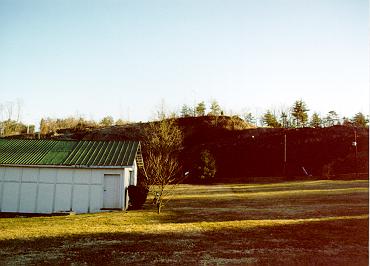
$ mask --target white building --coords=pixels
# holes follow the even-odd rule
[[[0,139],[0,212],[35,213],[52,213],[65,212],[88,213],[99,212],[106,209],[126,209],[128,205],[128,199],[127,186],[137,184],[137,161],[142,161],[140,143],[136,141],[67,141],[45,140],[10,140]]]

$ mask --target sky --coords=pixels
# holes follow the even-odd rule
[[[0,0],[0,104],[19,101],[22,107],[21,121],[38,125],[42,117],[60,118],[75,116],[98,120],[108,115],[130,121],[146,121],[152,119],[160,104],[164,101],[168,110],[179,111],[184,103],[191,106],[203,100],[209,107],[211,100],[216,100],[227,113],[240,114],[251,111],[256,117],[266,110],[288,108],[298,99],[304,100],[311,112],[315,111],[323,115],[334,109],[341,116],[352,116],[358,112],[369,113],[369,4],[367,0],[141,0],[31,0]]]

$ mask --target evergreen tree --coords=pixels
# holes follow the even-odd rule
[[[307,124],[308,118],[307,110],[308,112],[309,110],[306,105],[304,101],[303,103],[303,100],[299,100],[294,103],[294,104],[291,111],[291,115],[295,118],[295,122],[297,127],[303,127]]]
[[[365,116],[363,113],[360,112],[356,114],[355,115],[352,119],[353,125],[359,127],[367,127],[369,121]]]
[[[182,107],[181,112],[181,117],[189,117],[193,115],[193,111],[188,105],[184,104]]]
[[[336,112],[332,110],[331,112],[330,110],[325,118],[325,122],[326,126],[333,126],[339,123],[339,117],[337,113]]]
[[[206,107],[204,101],[203,101],[199,103],[198,104],[195,109],[197,117],[198,116],[204,116],[205,114]]]
[[[322,120],[319,115],[319,114],[315,112],[315,114],[314,112],[311,118],[310,125],[310,126],[315,128],[320,127],[321,127],[322,121]]]
[[[281,127],[281,125],[278,121],[275,115],[270,110],[266,110],[268,111],[263,115],[262,119],[263,123],[267,126],[276,128]]]
[[[210,115],[217,116],[221,115],[224,112],[221,109],[221,108],[216,100],[214,100],[211,102],[210,111],[211,109]]]
[[[251,125],[255,125],[256,121],[251,112],[247,112],[249,113],[246,113],[243,115],[244,121]]]

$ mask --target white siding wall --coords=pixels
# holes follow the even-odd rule
[[[1,204],[3,213],[4,212],[13,212],[18,211],[19,207],[20,195],[20,186],[22,170],[21,168],[5,168],[3,179],[3,187],[2,200]]]
[[[2,199],[1,201],[3,194],[3,187],[4,189],[3,181],[5,173],[5,168],[1,168],[0,166],[0,209],[1,211]]]
[[[79,213],[85,213],[89,212],[89,196],[88,198],[89,192],[89,186],[87,185],[74,185],[72,206],[72,210]]]
[[[71,210],[72,204],[72,185],[70,184],[57,184],[56,187],[55,202],[54,211],[56,212],[67,211]]]
[[[20,167],[0,167],[0,212],[46,213],[66,211],[74,211],[78,213],[99,212],[103,206],[103,196],[104,174],[120,174],[120,187],[123,188],[121,193],[122,207],[124,209],[128,207],[127,188],[129,184],[129,169],[136,171],[136,169],[129,168],[125,169],[105,169],[53,168]]]
[[[129,180],[130,182],[130,169],[125,169],[124,174],[124,178],[123,182],[124,186],[123,195],[123,205],[125,209],[128,207],[128,203],[129,199],[128,194],[128,186],[130,185]]]
[[[90,212],[99,212],[103,205],[103,198],[102,187],[98,185],[91,185],[90,187],[91,191],[90,190],[91,195],[90,198]]]
[[[36,209],[36,213],[52,213],[53,211],[53,199],[54,195],[53,190],[53,184],[51,184],[39,183],[38,187],[39,189],[37,198]]]
[[[37,183],[23,183],[21,184],[20,201],[20,207],[19,212],[27,213],[31,213],[36,212],[35,206],[36,206],[37,187]]]
[[[2,201],[2,211],[5,212],[16,212],[18,209],[19,189],[19,183],[16,183],[6,182],[2,185],[4,186],[3,190]]]

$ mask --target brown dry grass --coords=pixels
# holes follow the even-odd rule
[[[191,265],[358,265],[368,265],[368,181],[308,181],[267,184],[250,184],[201,186],[183,185],[178,188],[175,195],[163,210],[163,214],[157,215],[155,209],[148,203],[143,210],[137,211],[91,214],[62,217],[12,218],[0,218],[0,264],[97,264],[172,265],[176,264]]]

